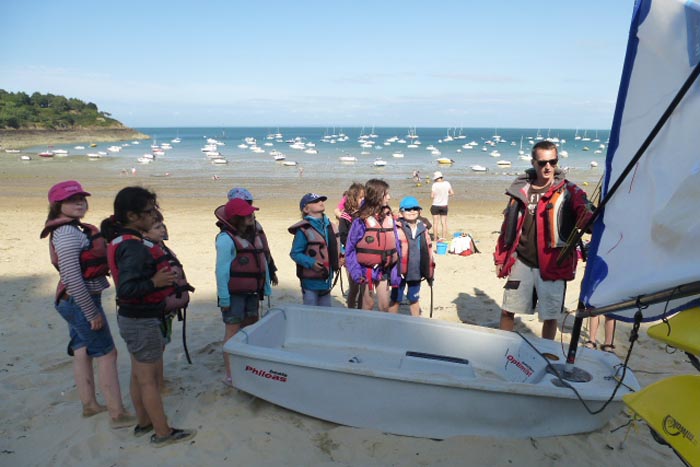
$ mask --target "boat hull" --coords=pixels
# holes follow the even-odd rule
[[[258,323],[242,331],[224,345],[224,351],[229,354],[233,382],[237,388],[285,408],[338,424],[375,429],[401,435],[441,439],[461,435],[473,435],[516,438],[553,436],[592,431],[601,427],[622,408],[621,394],[599,415],[590,415],[570,389],[558,387],[551,382],[556,376],[544,373],[536,385],[510,381],[497,368],[503,359],[503,350],[520,344],[517,335],[412,317],[339,309],[291,305],[272,311]],[[594,373],[591,383],[573,383],[592,409],[599,408],[612,391],[612,385],[605,380],[618,358],[590,350],[595,359],[588,369]],[[559,344],[545,342],[544,351],[558,354],[564,361]],[[638,387],[636,380],[629,372],[625,384]],[[490,340],[496,341],[492,348],[482,346]],[[482,361],[479,353],[488,353]]]

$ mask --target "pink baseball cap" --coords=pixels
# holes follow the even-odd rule
[[[246,201],[239,198],[235,198],[227,202],[224,209],[224,214],[227,220],[234,216],[238,216],[245,217],[260,209],[251,205]]]
[[[68,181],[60,182],[51,187],[48,193],[48,199],[50,203],[63,201],[75,195],[91,196],[89,192],[84,191],[80,183],[74,180],[70,180]]]

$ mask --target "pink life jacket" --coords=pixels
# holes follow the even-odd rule
[[[371,268],[375,266],[381,266],[385,271],[389,269],[399,261],[397,247],[397,240],[395,232],[395,223],[392,215],[387,215],[383,220],[381,226],[373,216],[371,216],[364,220],[366,230],[364,236],[357,244],[355,248],[357,255],[357,260],[360,265]]]

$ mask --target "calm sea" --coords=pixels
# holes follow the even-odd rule
[[[335,179],[362,180],[376,176],[389,180],[410,178],[416,169],[424,178],[436,170],[442,171],[447,179],[454,180],[493,176],[506,179],[530,166],[529,161],[520,159],[520,150],[527,156],[533,143],[548,138],[558,143],[560,152],[567,151],[569,157],[560,157],[560,166],[569,168],[577,179],[597,179],[602,174],[609,130],[456,128],[304,128],[219,127],[215,128],[137,128],[152,137],[151,141],[102,143],[91,149],[89,141],[52,148],[69,150],[69,156],[53,159],[99,165],[107,171],[136,170],[156,177],[167,173],[171,178],[201,176],[211,177],[232,175],[283,179],[299,177],[300,167],[305,175]],[[224,165],[216,165],[201,151],[210,137],[221,143],[216,149],[228,163]],[[137,159],[151,153],[151,145],[169,144],[173,147],[147,165],[139,163]],[[297,166],[289,166],[274,160],[272,151],[284,154],[287,161],[297,161]],[[86,154],[100,151],[108,153],[100,159],[88,160]],[[357,157],[357,163],[341,163],[339,157]],[[453,159],[452,165],[437,164],[439,158]],[[487,172],[476,172],[471,169],[476,165],[484,166]],[[384,167],[374,166],[378,157],[387,163]],[[497,161],[511,161],[511,167],[498,166]],[[108,146],[121,146],[120,152],[107,151]],[[47,148],[39,147],[28,151],[37,153]],[[250,150],[254,139],[259,152]],[[302,149],[290,148],[295,140]],[[81,144],[86,149],[74,149]],[[592,161],[599,165],[591,168]],[[404,157],[394,157],[398,152]]]

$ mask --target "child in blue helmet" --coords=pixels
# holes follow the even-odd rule
[[[428,231],[429,227],[420,219],[422,209],[417,199],[411,195],[402,199],[399,209],[400,215],[397,221],[398,235],[401,246],[400,263],[401,282],[399,288],[392,288],[389,312],[396,313],[405,293],[410,305],[410,312],[412,316],[420,316],[420,296],[421,280],[425,279],[432,286],[435,265],[434,261],[431,241]]]

